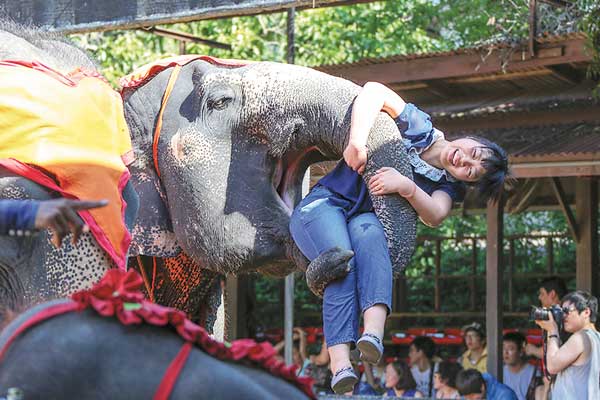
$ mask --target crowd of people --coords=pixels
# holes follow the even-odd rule
[[[568,293],[564,282],[558,276],[541,281],[539,292],[540,304],[546,309],[559,305],[563,311],[564,331],[572,335],[558,346],[556,322],[551,321],[535,321],[542,327],[545,336],[546,351],[541,347],[528,343],[525,335],[517,330],[506,331],[502,339],[503,378],[501,383],[487,372],[487,349],[485,332],[481,324],[475,322],[463,327],[462,332],[465,350],[459,358],[442,359],[438,355],[440,350],[430,336],[416,336],[408,347],[407,358],[398,353],[388,352],[374,364],[361,361],[357,354],[351,354],[353,370],[360,380],[349,393],[365,395],[379,395],[387,397],[451,399],[543,400],[552,399],[592,399],[598,389],[600,368],[600,336],[594,327],[597,313],[597,299],[585,292],[579,291]],[[334,393],[331,387],[332,371],[326,344],[323,339],[318,354],[308,355],[306,333],[302,328],[295,328],[293,357],[299,375],[313,377],[315,384],[315,393],[321,394]],[[277,350],[283,349],[283,341],[276,345]],[[580,397],[573,397],[572,393],[577,393]]]

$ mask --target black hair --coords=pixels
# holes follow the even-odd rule
[[[440,375],[440,379],[448,386],[454,388],[456,387],[456,378],[458,374],[462,369],[461,365],[457,363],[448,361],[443,361],[438,364],[438,374]]]
[[[479,196],[483,201],[491,200],[496,203],[499,200],[506,182],[513,179],[508,163],[508,156],[505,150],[497,144],[487,139],[473,136],[467,137],[480,143],[484,149],[490,150],[490,155],[482,159],[482,165],[485,170],[485,172],[478,181],[474,182],[470,185],[476,188]]]
[[[563,279],[557,276],[553,276],[543,280],[540,284],[540,287],[545,289],[549,294],[553,289],[560,300],[567,292],[567,287]]]
[[[397,389],[407,390],[416,389],[417,386],[414,378],[407,363],[403,361],[399,360],[392,363],[392,365],[397,374],[398,374],[399,380],[395,387]]]
[[[561,302],[569,302],[573,304],[578,311],[580,313],[589,307],[590,313],[590,322],[595,323],[597,318],[598,306],[598,301],[596,297],[591,295],[589,292],[585,291],[578,290],[578,291],[571,292],[564,296]]]
[[[508,341],[512,342],[516,344],[518,349],[520,350],[526,342],[526,338],[522,333],[518,332],[514,331],[516,332],[509,332],[503,335],[503,341]]]
[[[482,375],[478,370],[472,369],[466,369],[468,370],[463,370],[458,373],[456,379],[456,388],[459,392],[461,396],[472,394],[483,394],[481,389],[482,385],[486,385]]]
[[[432,359],[435,353],[435,344],[433,340],[429,337],[425,336],[419,336],[414,339],[411,343],[417,350],[422,350],[425,355],[428,359]]]

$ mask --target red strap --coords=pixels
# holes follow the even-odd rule
[[[19,335],[28,329],[46,320],[58,315],[78,310],[79,305],[76,303],[71,301],[69,302],[57,304],[44,309],[34,315],[27,320],[16,329],[6,342],[0,351],[0,362],[13,342],[16,340]]]
[[[168,400],[169,397],[176,382],[183,367],[184,367],[193,345],[191,342],[186,342],[171,363],[167,369],[153,399],[156,400]]]
[[[167,86],[163,95],[161,106],[158,116],[153,139],[153,158],[155,169],[160,179],[160,175],[161,176],[158,164],[158,146],[162,125],[162,119],[164,111],[172,90],[178,77],[181,67],[180,65],[176,65],[173,69],[170,76],[168,81]]]

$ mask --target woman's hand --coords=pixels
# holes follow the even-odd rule
[[[348,166],[352,169],[360,174],[364,172],[367,160],[367,147],[363,145],[352,142],[350,142],[346,148],[343,153],[343,157]]]
[[[414,195],[416,190],[416,186],[414,182],[400,173],[396,169],[389,167],[383,167],[377,171],[375,175],[369,180],[369,189],[372,195],[381,195],[393,193],[397,193],[403,197],[410,197]]]

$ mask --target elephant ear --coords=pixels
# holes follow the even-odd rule
[[[160,257],[173,257],[178,255],[181,251],[175,236],[167,206],[167,199],[159,179],[153,168],[147,167],[140,169],[134,164],[129,167],[132,175],[131,181],[140,198],[141,204],[132,234],[132,241],[129,255],[142,255]]]

